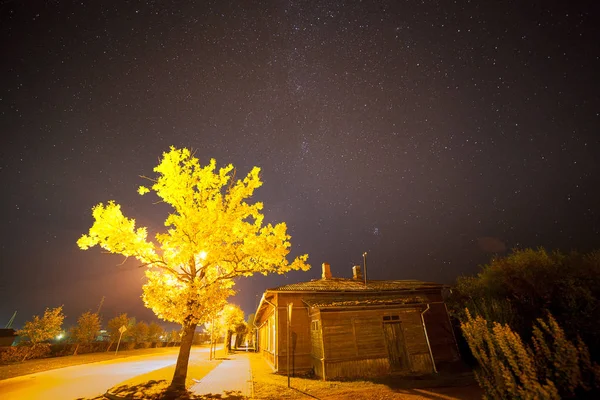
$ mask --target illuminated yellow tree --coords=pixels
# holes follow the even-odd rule
[[[223,326],[225,330],[225,347],[229,352],[231,349],[231,339],[233,334],[238,330],[240,326],[245,324],[244,318],[244,314],[240,307],[233,304],[229,304],[224,308],[222,317],[224,320]]]
[[[228,304],[224,302],[218,307],[214,307],[209,314],[207,320],[204,325],[206,330],[210,333],[211,342],[210,351],[210,359],[212,360],[215,352],[216,342],[219,337],[224,337],[224,351],[226,352],[230,350],[228,343],[230,339],[230,335],[239,325],[244,323],[244,314],[240,307],[234,304]]]
[[[259,167],[254,167],[242,180],[236,179],[234,167],[229,165],[217,170],[214,158],[205,166],[201,166],[198,159],[187,149],[172,148],[164,153],[161,162],[154,170],[158,175],[154,178],[146,178],[153,184],[149,187],[141,186],[138,191],[141,195],[154,191],[160,200],[174,208],[165,220],[166,232],[157,234],[155,243],[147,238],[147,228],[136,228],[135,220],[124,216],[119,205],[112,201],[95,206],[92,211],[94,222],[88,233],[78,240],[79,247],[84,250],[97,245],[109,252],[135,258],[147,267],[148,282],[144,286],[144,301],[160,318],[182,324],[183,337],[171,388],[184,389],[191,344],[196,326],[206,318],[205,310],[213,295],[217,297],[226,296],[233,284],[233,278],[261,273],[285,273],[292,270],[308,270],[307,255],[302,255],[290,262],[286,259],[291,246],[286,224],[263,224],[262,202],[248,202],[261,183]]]
[[[71,331],[72,337],[77,344],[73,355],[76,355],[80,345],[82,344],[86,345],[92,343],[96,338],[101,328],[101,322],[99,314],[88,311],[79,316],[77,326],[73,327]]]

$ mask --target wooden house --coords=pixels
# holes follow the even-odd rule
[[[412,280],[363,280],[359,266],[353,267],[353,279],[332,278],[329,264],[323,263],[322,279],[286,285],[265,291],[258,306],[254,323],[257,329],[258,350],[278,373],[287,373],[288,355],[291,374],[300,374],[312,372],[324,380],[333,379],[378,376],[394,373],[403,374],[425,374],[437,372],[436,366],[442,363],[457,361],[459,357],[456,342],[443,298],[444,285]],[[288,334],[288,314],[290,310],[291,317]],[[288,354],[288,336],[290,337]]]

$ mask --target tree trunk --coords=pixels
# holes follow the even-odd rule
[[[32,345],[29,349],[25,354],[22,360],[23,363],[31,353],[34,348],[36,345],[37,344],[32,344]]]
[[[214,357],[213,349],[214,337],[214,316],[212,319],[211,328],[210,341],[209,360],[211,360],[212,361]]]
[[[185,385],[187,374],[190,353],[195,330],[197,325],[196,322],[188,325],[184,326],[184,331],[177,360],[174,375],[170,387],[171,389],[180,390],[185,389]]]

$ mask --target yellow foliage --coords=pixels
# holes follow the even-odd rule
[[[106,205],[101,203],[93,208],[94,222],[87,235],[82,235],[77,244],[84,250],[97,245],[109,252],[135,258],[148,268],[146,275],[148,280],[144,287],[143,300],[161,319],[184,324],[196,324],[204,321],[214,305],[222,307],[224,299],[231,294],[232,278],[260,273],[285,273],[292,270],[308,270],[307,255],[296,257],[291,263],[287,259],[291,244],[285,223],[263,225],[262,202],[249,202],[255,190],[262,185],[259,168],[255,167],[241,180],[235,180],[235,168],[231,164],[217,170],[214,158],[205,166],[201,166],[199,160],[188,150],[171,147],[154,170],[158,175],[150,187],[141,186],[137,193],[144,195],[152,192],[174,209],[165,219],[166,231],[155,236],[156,242],[147,239],[147,228],[136,228],[135,220],[124,216],[119,205],[110,200]]]
[[[207,321],[208,316],[224,307],[227,298],[235,292],[225,284],[231,284],[231,281],[220,281],[205,288],[197,278],[196,283],[177,279],[179,278],[169,272],[156,269],[150,269],[145,272],[148,280],[144,286],[142,298],[146,306],[151,309],[160,318],[167,321],[183,324],[184,322],[197,324]]]
[[[41,317],[37,315],[33,316],[33,319],[25,322],[24,327],[16,332],[20,336],[26,337],[34,345],[52,339],[60,333],[65,316],[62,311],[62,306],[60,306],[52,309],[46,308],[43,316]]]

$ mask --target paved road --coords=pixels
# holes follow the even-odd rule
[[[15,378],[0,381],[0,400],[72,400],[78,398],[90,398],[105,393],[107,389],[123,381],[144,373],[170,365],[175,364],[179,348],[175,348],[171,351],[154,355],[134,356],[121,359],[68,367],[37,373]],[[208,348],[192,348],[191,358],[196,356],[207,357],[203,353],[208,352]]]

